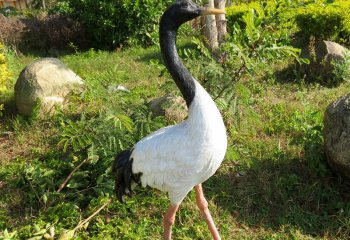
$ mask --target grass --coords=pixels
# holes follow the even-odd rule
[[[158,47],[145,49],[137,48],[126,49],[119,52],[107,52],[91,51],[63,56],[59,58],[86,81],[87,89],[84,94],[70,97],[71,103],[55,115],[45,120],[35,119],[24,119],[17,115],[14,107],[12,90],[0,98],[5,104],[6,113],[0,120],[0,231],[7,229],[10,233],[17,232],[15,239],[26,239],[54,224],[56,236],[63,229],[72,229],[82,220],[90,215],[110,197],[114,200],[84,228],[77,233],[77,239],[160,239],[162,235],[162,215],[169,203],[164,193],[148,189],[138,189],[138,194],[124,204],[117,202],[108,189],[111,185],[109,167],[118,146],[109,148],[99,155],[99,159],[84,166],[60,195],[54,192],[78,162],[87,157],[86,149],[81,148],[76,151],[71,147],[65,152],[59,142],[62,138],[62,132],[68,127],[67,120],[100,130],[96,125],[102,124],[102,131],[113,131],[107,128],[105,114],[120,112],[147,128],[141,133],[134,129],[129,140],[126,135],[116,139],[127,147],[147,132],[170,123],[163,119],[147,120],[148,114],[143,105],[153,98],[169,93],[178,93],[168,74],[160,75],[161,67],[157,62],[160,58]],[[350,186],[332,174],[325,162],[322,146],[323,113],[327,105],[349,91],[349,83],[344,83],[336,88],[328,88],[316,85],[285,81],[269,75],[269,79],[242,80],[237,91],[237,110],[231,117],[225,117],[229,135],[229,148],[225,160],[217,173],[204,184],[204,190],[210,204],[210,209],[223,239],[346,239],[350,236]],[[173,231],[175,239],[210,239],[210,234],[195,205],[194,193],[192,191],[181,205]],[[35,56],[11,56],[10,61],[11,81],[9,90],[13,88],[16,78],[23,67],[34,60]],[[131,94],[109,91],[109,86],[122,85],[130,89]],[[226,116],[231,113],[222,112]]]

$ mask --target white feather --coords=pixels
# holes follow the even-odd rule
[[[226,130],[221,115],[214,102],[209,95],[199,83],[195,81],[196,90],[195,95],[189,109],[188,118],[180,124],[163,128],[147,136],[136,144],[132,153],[133,162],[132,169],[134,173],[142,173],[141,180],[143,186],[149,186],[167,192],[172,204],[180,204],[184,198],[193,187],[203,182],[213,175],[220,165],[224,157],[227,146],[227,141]]]

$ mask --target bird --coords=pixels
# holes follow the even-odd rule
[[[208,93],[192,75],[182,62],[177,52],[176,43],[177,31],[182,24],[198,17],[213,14],[225,14],[224,10],[212,8],[201,7],[190,0],[178,0],[167,8],[160,19],[159,34],[160,48],[165,65],[184,98],[188,108],[188,117],[180,123],[162,128],[148,135],[135,144],[132,149],[125,150],[116,155],[112,168],[115,179],[115,189],[118,199],[123,202],[126,196],[131,196],[135,185],[148,186],[167,193],[170,201],[169,206],[163,216],[164,239],[172,239],[172,226],[174,225],[176,213],[181,203],[188,193],[194,188],[196,196],[196,202],[213,238],[217,240],[221,238],[208,208],[208,203],[203,192],[202,183],[211,177],[217,170],[224,159],[227,147],[227,132],[221,114],[212,98]]]

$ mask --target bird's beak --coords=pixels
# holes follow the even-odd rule
[[[225,10],[213,8],[202,7],[204,8],[201,8],[200,13],[201,16],[211,15],[226,14]]]

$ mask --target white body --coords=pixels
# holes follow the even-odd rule
[[[214,102],[209,95],[197,81],[195,83],[196,87],[195,96],[189,108],[188,118],[180,124],[163,128],[147,136],[136,144],[132,153],[133,162],[132,169],[133,173],[142,173],[141,182],[143,186],[149,185],[162,191],[168,192],[170,200],[172,204],[180,204],[191,189],[195,186],[205,181],[215,173],[224,158],[227,146],[227,141],[226,130],[221,115]]]

